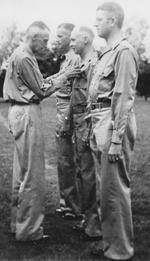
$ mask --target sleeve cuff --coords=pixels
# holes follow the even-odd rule
[[[121,144],[122,142],[122,138],[120,134],[117,130],[113,130],[112,139],[112,143],[114,143]]]

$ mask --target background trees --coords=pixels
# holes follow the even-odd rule
[[[133,18],[128,21],[125,27],[125,35],[129,41],[136,49],[139,56],[140,65],[139,68],[139,75],[137,87],[137,94],[144,96],[146,101],[150,94],[150,31],[149,26],[146,20],[142,19]],[[24,33],[18,30],[17,26],[15,23],[4,29],[0,37],[0,96],[2,96],[2,91],[3,83],[7,66],[7,62],[10,56],[13,51],[20,43],[23,39]],[[60,67],[61,58],[53,52],[48,49],[42,56],[38,55],[37,56],[38,63],[44,77],[46,77],[52,74],[57,73]],[[105,43],[101,41],[97,42],[98,46]]]
[[[149,26],[146,20],[142,19],[137,19],[135,18],[128,22],[128,24],[125,30],[125,34],[130,43],[135,47],[139,56],[139,74],[137,86],[137,94],[138,94],[145,97],[145,101],[150,95],[150,46],[150,38],[148,34],[149,34]]]

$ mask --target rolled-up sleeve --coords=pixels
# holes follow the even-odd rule
[[[136,58],[130,49],[124,49],[119,52],[116,62],[115,69],[115,83],[114,90],[112,98],[112,119],[113,127],[112,142],[115,143],[121,143],[122,141],[123,136],[127,123],[129,114],[131,111],[133,107],[134,98],[137,80],[138,73],[138,69],[137,62]]]

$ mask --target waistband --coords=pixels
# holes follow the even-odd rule
[[[91,103],[90,105],[90,109],[93,110],[98,109],[107,108],[111,106],[111,104],[108,100],[107,102],[101,102]]]
[[[40,104],[40,101],[38,100],[31,101],[28,103],[23,102],[14,100],[12,100],[10,101],[12,106],[15,105],[23,105],[23,106],[27,105],[38,104],[36,105]]]

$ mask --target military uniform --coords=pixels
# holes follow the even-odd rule
[[[70,120],[68,116],[70,100],[71,92],[71,87],[72,83],[71,80],[62,84],[61,88],[56,94],[57,115],[56,116],[56,141],[58,156],[57,168],[58,170],[58,177],[60,196],[60,207],[67,209],[69,211],[73,211],[76,215],[80,215],[80,210],[77,190],[77,186],[75,176],[76,170],[75,172],[74,156],[73,151],[72,136],[70,132]],[[60,72],[52,77],[56,78],[60,75],[63,75],[68,68],[79,64],[79,57],[70,50],[65,56],[65,58],[60,67]],[[65,118],[68,118],[68,123],[67,128],[64,122],[66,121]]]
[[[124,39],[123,39],[110,48],[105,49],[101,55],[95,68],[92,80],[89,89],[89,106],[91,110],[89,117],[91,117],[92,126],[91,141],[90,140],[91,149],[98,150],[95,155],[98,166],[100,178],[100,193],[101,211],[102,233],[103,239],[104,255],[108,258],[119,260],[127,259],[133,256],[133,231],[130,192],[130,184],[129,169],[131,161],[131,152],[132,152],[136,135],[136,124],[133,109],[134,98],[138,72],[137,57],[135,52],[129,43]],[[114,163],[110,163],[108,159],[108,153],[111,143],[111,142],[122,145],[122,156],[120,160]]]
[[[77,168],[76,168],[78,180],[80,201],[81,205],[81,210],[85,217],[84,228],[87,235],[93,237],[101,235],[101,229],[100,225],[96,199],[96,178],[94,164],[91,150],[89,144],[90,131],[91,125],[86,119],[87,111],[86,106],[87,108],[88,87],[91,79],[91,75],[94,67],[97,61],[97,55],[93,50],[89,55],[85,62],[81,63],[80,67],[82,72],[80,76],[74,80],[73,85],[70,108],[72,115],[73,137],[74,143],[74,147],[76,163]]]
[[[21,241],[32,240],[36,240],[43,237],[43,229],[42,224],[44,216],[45,173],[44,172],[45,165],[44,160],[44,146],[42,126],[43,126],[42,119],[42,115],[40,101],[47,96],[47,91],[42,90],[43,83],[43,79],[38,67],[36,59],[32,53],[26,50],[24,46],[20,46],[11,56],[6,75],[4,85],[4,99],[10,101],[11,105],[9,109],[9,123],[10,131],[14,138],[15,145],[13,167],[13,177],[12,200],[11,231],[11,232],[16,234],[16,239]],[[55,88],[51,81],[51,85],[50,88],[53,94]],[[55,84],[59,86],[59,80],[54,80]],[[62,76],[60,81],[62,84]]]

